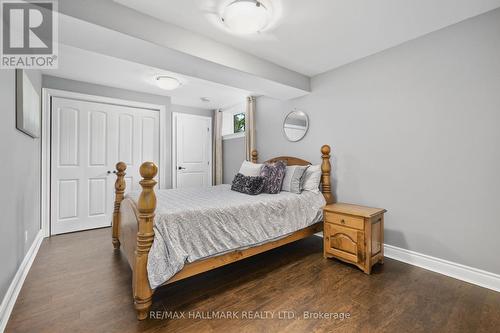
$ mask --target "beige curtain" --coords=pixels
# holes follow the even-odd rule
[[[214,137],[213,148],[213,175],[214,173],[213,182],[216,185],[220,185],[223,181],[223,163],[222,140],[222,112],[219,108],[218,110],[214,110],[214,132],[213,139]]]
[[[251,153],[255,148],[255,115],[256,99],[252,96],[247,97],[247,101],[245,119],[245,137],[246,157],[247,161],[251,161]]]

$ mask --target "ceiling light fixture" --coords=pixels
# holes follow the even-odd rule
[[[260,1],[254,0],[237,0],[227,5],[223,12],[221,19],[222,21],[229,30],[237,34],[249,34],[256,33],[263,30],[270,22],[270,12]]]
[[[156,79],[156,83],[159,88],[166,90],[173,90],[177,88],[181,85],[181,83],[178,79],[168,76],[157,76]]]

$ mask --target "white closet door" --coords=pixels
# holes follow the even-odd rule
[[[114,197],[114,166],[120,159],[128,164],[126,177],[128,189],[137,189],[139,178],[138,168],[144,158],[158,163],[159,157],[159,115],[157,111],[60,98],[52,98],[51,155],[51,234],[56,234],[109,226],[111,222]]]
[[[139,182],[141,179],[139,171],[140,165],[146,161],[151,161],[159,165],[159,112],[155,111],[135,108],[119,107],[115,107],[121,109],[114,113],[117,114],[116,125],[117,129],[116,132],[118,144],[117,149],[117,156],[113,165],[118,161],[126,162],[127,166],[125,179],[126,181],[126,191],[132,191],[141,189]],[[157,179],[159,183],[159,175]]]
[[[174,115],[174,135],[175,139],[174,174],[174,187],[180,188],[189,187],[205,187],[212,185],[212,169],[211,165],[212,149],[211,118],[199,116],[178,113]]]

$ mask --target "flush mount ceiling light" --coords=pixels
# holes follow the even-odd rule
[[[159,88],[166,90],[173,90],[177,88],[181,85],[181,82],[177,79],[172,77],[166,76],[157,76],[156,79],[156,83]]]
[[[222,14],[221,20],[229,30],[237,34],[249,34],[256,33],[264,29],[270,23],[270,12],[260,1],[254,0],[236,0],[226,6]]]

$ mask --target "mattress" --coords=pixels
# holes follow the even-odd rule
[[[148,256],[148,276],[151,288],[155,289],[163,284],[183,268],[186,263],[190,263],[236,250],[260,245],[281,238],[322,220],[322,208],[325,204],[323,194],[305,191],[300,194],[281,192],[277,194],[262,194],[253,196],[232,191],[229,185],[219,185],[205,188],[196,188],[157,190],[157,205],[154,228],[155,235],[154,242]],[[133,204],[137,202],[140,192],[131,192],[126,196]]]

